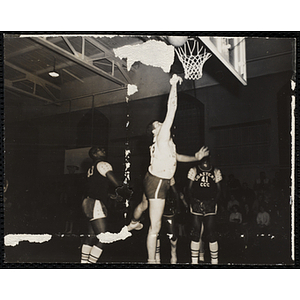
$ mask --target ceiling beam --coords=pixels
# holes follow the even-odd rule
[[[101,76],[117,84],[122,86],[127,85],[127,83],[94,66],[94,65],[85,60],[70,53],[56,45],[50,42],[45,38],[37,37],[31,37],[31,39],[37,43],[42,45],[55,52],[69,59]]]
[[[67,67],[71,67],[76,65],[76,63],[74,62],[68,61],[70,62],[57,64],[56,63],[55,67],[57,70],[64,69]],[[103,57],[103,54],[97,54],[89,57],[85,57],[85,59],[89,62],[97,61],[101,59],[106,59],[106,57]],[[47,73],[53,70],[53,66],[50,66],[42,70],[40,70],[34,73],[35,75],[39,75]]]
[[[24,73],[25,77],[20,79],[14,80],[5,80],[4,85],[5,83],[5,87],[9,88],[12,90],[20,92],[24,94],[32,96],[41,100],[43,100],[54,104],[60,99],[57,99],[49,89],[47,86],[50,86],[60,92],[61,88],[60,87],[37,76],[29,72],[10,63],[6,61],[5,60],[5,65],[19,72]],[[26,80],[32,83],[33,83],[34,88],[32,92],[32,93],[26,91],[16,87],[12,84],[16,83],[21,82]],[[36,87],[37,85],[41,86],[46,92],[53,100],[42,97],[36,94]]]
[[[88,57],[86,58],[90,61],[92,61],[100,59],[110,59],[104,54],[106,53],[98,53],[100,54],[95,54]]]
[[[63,69],[67,67],[71,67],[77,64],[74,62],[67,62],[69,63],[65,63],[55,64],[55,69],[58,70]],[[48,73],[53,70],[53,66],[50,66],[42,70],[40,70],[36,72],[35,71],[35,75],[39,75],[43,74]]]
[[[83,83],[84,83],[84,81],[75,75],[71,72],[65,69],[62,69],[62,71],[66,72],[68,74],[79,81]]]
[[[85,37],[86,40],[100,50],[105,53],[106,56],[110,56],[112,57],[114,56],[112,51],[93,38],[91,37]]]
[[[50,99],[45,98],[29,92],[23,90],[13,86],[13,82],[9,80],[5,79],[4,82],[4,84],[5,88],[9,89],[9,90],[21,93],[34,98],[45,101],[46,102],[59,106],[61,105],[60,103],[56,103],[56,102]]]
[[[86,40],[99,49],[104,52],[107,60],[111,61],[111,63],[116,65],[121,73],[127,81],[128,83],[132,83],[132,81],[128,74],[128,71],[123,69],[123,63],[121,59],[117,58],[111,50],[107,48],[98,41],[91,37],[85,37]]]
[[[19,67],[18,67],[11,63],[5,60],[4,63],[6,65],[9,67],[22,73],[25,74],[25,78],[22,78],[21,80],[28,80],[39,84],[40,85],[47,85],[51,86],[56,89],[60,91],[61,89],[60,87],[52,83],[37,76]],[[20,79],[17,80],[18,81],[20,81]],[[13,83],[13,80],[12,81]]]
[[[58,100],[54,94],[49,90],[49,88],[43,85],[42,88],[54,99],[54,103],[58,101]]]
[[[5,55],[5,59],[7,60],[17,56],[22,55],[29,52],[42,49],[42,47],[38,45],[34,45],[27,47],[17,51],[13,52],[9,54]]]
[[[73,46],[67,37],[63,36],[62,37],[64,41],[67,45],[73,54],[77,57],[79,57],[79,54],[78,53]]]

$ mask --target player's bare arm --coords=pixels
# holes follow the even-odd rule
[[[157,142],[159,143],[164,141],[168,141],[170,138],[170,130],[174,120],[175,115],[177,108],[177,83],[181,84],[183,80],[182,79],[181,77],[174,74],[170,80],[171,87],[167,106],[167,113],[164,121],[162,125],[159,133],[157,138]]]
[[[102,170],[100,165],[98,162],[97,168],[100,174],[101,174],[104,176],[114,185],[116,194],[120,196],[124,199],[130,199],[131,196],[133,192],[128,186],[123,184],[117,177],[113,171],[111,166],[108,164],[105,165],[105,168],[102,163]],[[106,167],[106,171],[105,169]]]
[[[113,172],[114,171],[108,171],[106,174],[106,176],[115,187],[121,186],[122,184],[117,178]]]
[[[176,154],[177,161],[182,162],[192,162],[199,161],[204,157],[209,155],[209,149],[207,147],[203,146],[198,152],[196,152],[194,156],[190,156],[176,153],[178,154]]]

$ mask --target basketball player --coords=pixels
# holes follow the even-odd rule
[[[213,166],[211,165],[210,156],[205,156],[196,167],[190,169],[188,173],[189,184],[188,189],[188,193],[190,204],[190,210],[192,219],[191,242],[191,258],[192,264],[198,264],[199,251],[200,249],[200,261],[204,261],[204,250],[202,238],[203,230],[207,232],[209,240],[209,246],[211,257],[211,264],[218,264],[218,245],[215,228],[217,209],[217,204],[221,196],[221,187],[220,182],[222,179],[221,171]]]
[[[165,228],[170,241],[171,250],[171,254],[170,263],[175,265],[177,262],[177,242],[178,240],[177,229],[175,221],[176,214],[179,210],[179,202],[180,198],[175,185],[175,181],[174,176],[170,181],[170,188],[166,198],[164,211],[163,212],[162,223]],[[158,235],[156,250],[156,263],[160,263],[160,239]]]
[[[139,221],[143,213],[148,207],[148,200],[149,202],[149,209],[150,225],[147,238],[148,263],[152,264],[156,263],[155,255],[156,249],[157,237],[161,227],[161,221],[165,204],[166,195],[170,186],[170,181],[174,174],[176,169],[177,161],[182,162],[189,162],[196,161],[209,154],[208,148],[203,147],[193,156],[180,155],[176,153],[176,147],[172,139],[170,130],[174,119],[177,107],[177,83],[182,83],[182,78],[174,74],[170,81],[171,87],[168,100],[166,117],[163,123],[155,121],[150,125],[152,130],[153,138],[153,143],[150,149],[150,154],[151,158],[150,165],[144,179],[144,187],[145,193],[141,202],[134,211],[132,220],[128,227],[128,231],[141,229],[143,225]]]
[[[108,188],[110,183],[117,187],[116,192],[124,198],[130,197],[132,192],[127,186],[120,186],[122,185],[118,180],[113,172],[113,168],[109,163],[105,161],[106,155],[105,147],[92,147],[89,151],[89,156],[92,158],[93,162],[92,166],[88,169],[87,176],[87,196],[83,201],[82,206],[84,213],[88,220],[88,227],[89,235],[86,236],[81,250],[81,263],[96,263],[103,252],[103,244],[96,237],[98,234],[106,232],[106,225],[107,209],[105,204],[108,197]]]

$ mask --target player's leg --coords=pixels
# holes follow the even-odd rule
[[[96,235],[106,231],[106,218],[103,218],[99,219],[95,219],[89,222],[89,233],[84,242],[82,246],[81,253],[81,263],[96,263],[101,255],[103,251],[104,245],[97,239]]]
[[[135,208],[133,215],[133,217],[130,223],[127,227],[128,231],[135,229],[135,230],[139,230],[143,228],[143,224],[139,222],[141,217],[143,213],[148,207],[148,199],[151,197],[146,197],[150,195],[150,194],[146,192],[150,192],[149,187],[153,188],[157,188],[156,187],[155,177],[151,175],[147,172],[144,179],[143,183],[145,191],[145,193],[143,194],[141,203]]]
[[[200,262],[204,262],[205,249],[203,239],[204,227],[204,223],[202,222],[201,230],[200,235],[200,239],[199,243],[200,241],[199,256],[199,260]]]
[[[97,241],[93,246],[89,255],[88,261],[90,262],[88,263],[96,263],[100,257],[102,253],[105,245],[98,240]],[[95,235],[97,236],[98,234],[106,232],[106,217],[101,217],[103,218],[98,218],[90,221],[92,227]]]
[[[84,212],[86,216],[89,220],[89,235],[85,243],[82,248],[82,253],[83,261],[86,262],[87,257],[87,263],[96,263],[102,253],[103,249],[103,244],[99,242],[99,240],[95,237],[99,234],[106,231],[106,224],[107,210],[104,204],[100,200],[96,200],[91,198],[86,198],[83,202],[82,207]]]
[[[171,246],[171,256],[170,263],[172,264],[176,264],[177,262],[177,245],[178,237],[177,239],[175,219],[174,215],[169,217],[164,217],[166,226],[167,234],[169,238]]]
[[[178,239],[176,238],[175,240],[171,239],[170,238],[171,248],[171,256],[170,263],[172,264],[176,264],[177,262],[177,245]]]
[[[191,263],[194,264],[198,264],[198,259],[200,247],[200,234],[202,223],[202,217],[198,215],[192,214],[191,215],[192,220],[191,239],[191,246],[190,244],[191,252]]]
[[[134,229],[139,230],[143,228],[143,224],[139,222],[142,215],[144,211],[148,208],[149,204],[148,199],[153,198],[157,198],[153,195],[157,189],[157,183],[158,185],[157,178],[148,172],[147,172],[145,176],[143,181],[144,191],[141,202],[135,209],[133,215],[133,217],[130,223],[127,227],[129,232],[130,231]]]
[[[165,203],[165,199],[149,199],[149,209],[150,225],[147,238],[148,261],[148,263],[156,263],[155,257],[156,249],[157,238],[160,230],[161,228],[162,217]]]
[[[93,230],[91,225],[89,221],[88,222],[88,234],[85,236],[83,244],[81,250],[81,263],[89,263],[88,258],[93,246],[97,241]]]
[[[218,246],[216,230],[216,216],[214,215],[210,215],[205,217],[205,228],[207,231],[209,242],[209,246],[211,258],[211,263],[214,264],[218,264]]]
[[[95,234],[90,223],[90,221],[93,217],[95,202],[95,200],[91,198],[88,197],[83,200],[82,205],[82,209],[87,221],[87,235],[85,236],[81,250],[81,263],[89,263],[88,259],[93,246],[97,241],[95,235]]]
[[[128,231],[135,230],[139,230],[143,228],[143,223],[142,225],[139,221],[143,213],[148,207],[148,201],[144,193],[142,199],[143,200],[139,204],[135,209],[133,213],[133,217],[129,225],[127,225]]]
[[[158,235],[156,245],[155,260],[157,264],[160,264],[161,263],[160,256],[160,239]]]

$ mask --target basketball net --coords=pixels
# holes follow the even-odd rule
[[[186,79],[194,80],[199,79],[202,77],[202,71],[204,63],[213,55],[210,53],[206,52],[206,48],[202,53],[203,47],[204,46],[202,46],[199,51],[199,43],[196,39],[191,40],[189,39],[183,46],[179,47],[175,47],[175,51],[184,68],[185,78]],[[193,44],[191,48],[189,41],[193,41]]]

